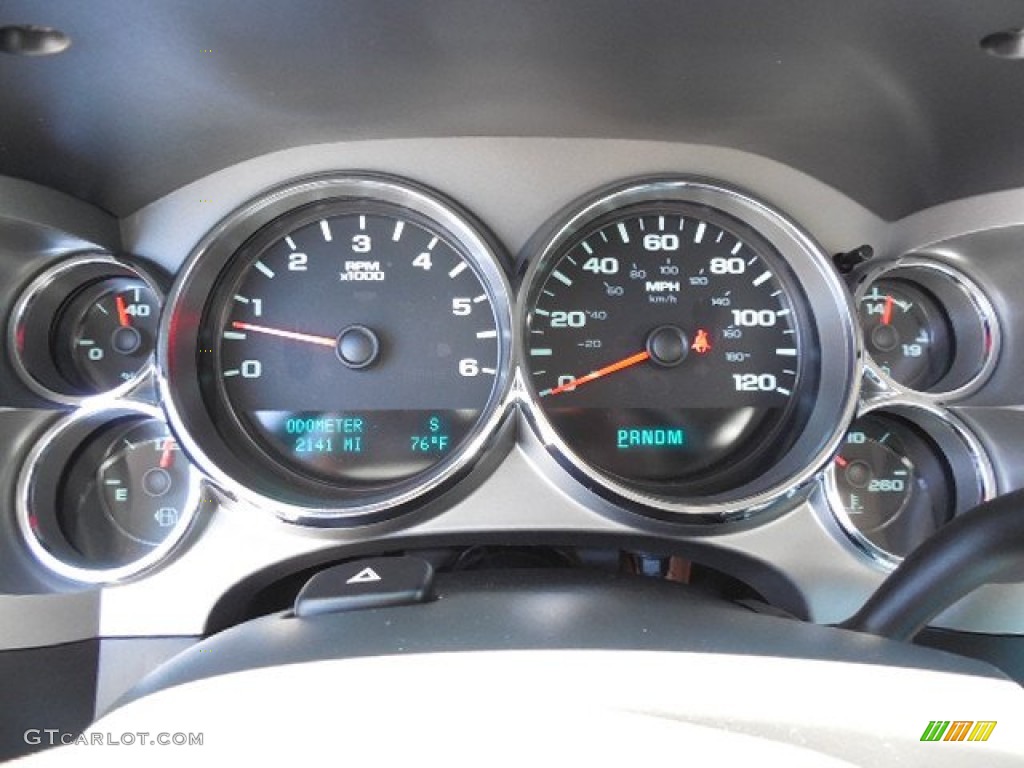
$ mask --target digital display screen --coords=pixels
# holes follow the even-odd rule
[[[718,482],[719,474],[756,454],[764,443],[766,430],[771,428],[777,415],[775,408],[646,409],[550,408],[548,416],[582,459],[610,474],[654,487],[675,485],[699,488]]]
[[[476,409],[442,410],[370,410],[338,412],[258,410],[251,413],[254,430],[276,455],[287,458],[287,463],[295,470],[305,475],[370,487],[403,480],[425,471],[441,461],[468,436],[481,413]]]

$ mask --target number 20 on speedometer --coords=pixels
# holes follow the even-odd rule
[[[772,474],[801,437],[821,381],[821,357],[812,308],[791,264],[774,243],[739,213],[699,203],[699,196],[667,194],[680,189],[656,185],[614,195],[586,208],[540,253],[527,274],[523,360],[531,392],[535,419],[551,431],[560,458],[588,480],[649,501],[678,505],[738,500]]]

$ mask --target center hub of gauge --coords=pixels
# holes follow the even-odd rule
[[[674,325],[662,325],[651,331],[647,338],[646,349],[652,361],[659,365],[666,367],[673,367],[678,365],[686,358],[689,347],[689,340],[683,331]]]
[[[884,351],[892,351],[897,345],[900,339],[898,330],[891,325],[880,325],[875,327],[871,333],[871,341],[876,349]]]
[[[162,496],[168,492],[172,486],[173,482],[171,476],[166,470],[161,467],[155,467],[146,471],[142,478],[142,486],[145,493],[152,497],[157,497]]]
[[[111,343],[114,350],[119,353],[126,355],[134,353],[141,345],[141,335],[135,328],[122,326],[117,328],[113,333],[111,337]]]
[[[864,461],[854,461],[848,465],[845,471],[845,477],[847,482],[852,486],[859,488],[866,488],[872,478],[872,471],[870,466]]]
[[[371,329],[361,325],[351,325],[344,329],[338,336],[336,348],[337,355],[343,364],[352,369],[363,369],[373,364],[379,358],[380,346],[378,337]]]

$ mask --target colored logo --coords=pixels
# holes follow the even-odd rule
[[[922,741],[987,741],[997,725],[997,721],[930,721],[920,739]]]

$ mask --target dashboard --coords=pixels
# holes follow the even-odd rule
[[[0,127],[0,299],[6,320],[0,372],[0,655],[87,643],[95,678],[83,688],[90,716],[103,713],[158,665],[223,630],[290,607],[300,586],[320,569],[382,556],[422,555],[443,573],[469,563],[584,565],[715,587],[812,625],[838,624],[855,613],[901,562],[952,520],[985,501],[1024,487],[1024,313],[1024,180],[1016,166],[1010,94],[1022,71],[977,42],[1011,24],[1009,4],[992,2],[970,12],[947,2],[925,19],[885,4],[797,3],[807,25],[733,1],[692,16],[695,3],[652,3],[634,18],[624,3],[509,3],[489,12],[458,2],[421,3],[414,10],[359,3],[316,4],[300,15],[262,3],[250,30],[237,28],[238,4],[131,4],[111,31],[97,14],[60,3],[49,13],[73,44],[47,57],[32,48],[61,42],[39,31],[3,32],[0,78],[17,118]],[[1020,639],[1024,632],[1024,584],[986,584],[932,621],[935,637]],[[0,25],[26,22],[27,3],[0,11]],[[611,49],[645,52],[613,67]],[[1018,644],[1005,668],[1020,679]],[[965,85],[942,90],[954,69]]]

